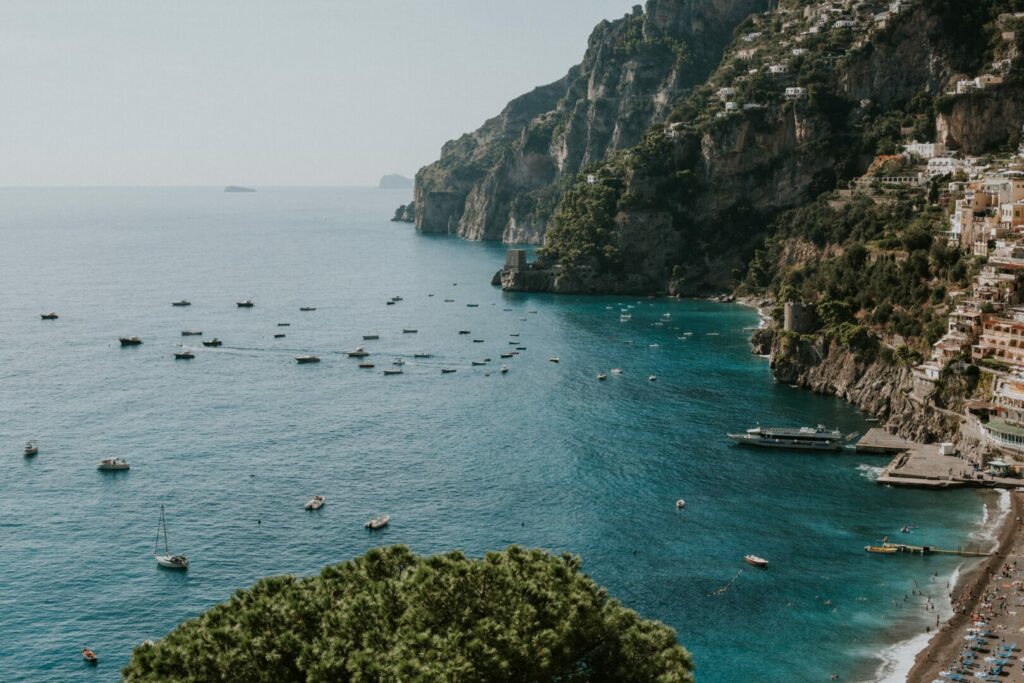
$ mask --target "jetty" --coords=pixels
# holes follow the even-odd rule
[[[882,548],[893,549],[899,553],[903,553],[925,555],[933,554],[950,555],[966,557],[989,557],[994,556],[998,553],[992,552],[988,552],[974,551],[962,549],[943,549],[930,546],[920,546],[898,543],[890,543],[888,542],[883,544]]]
[[[952,444],[923,444],[892,435],[879,428],[872,428],[856,445],[855,450],[860,453],[889,454],[895,456],[878,476],[876,483],[880,485],[935,489],[966,488],[964,487],[1013,489],[1024,486],[1024,480],[1018,477],[1002,476],[984,470],[976,462],[961,457],[953,448]]]

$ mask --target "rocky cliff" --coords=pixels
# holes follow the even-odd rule
[[[884,354],[852,350],[826,335],[807,337],[781,333],[774,335],[771,344],[771,369],[777,381],[844,399],[877,418],[888,431],[909,439],[927,443],[957,439],[960,420],[954,413],[936,405],[926,397],[916,396],[912,368],[893,361]]]
[[[879,22],[869,13],[857,29],[837,30],[803,10],[814,3],[783,0],[772,14],[750,19],[707,82],[673,111],[668,128],[653,127],[635,148],[611,156],[570,187],[555,214],[538,261],[527,275],[507,272],[501,282],[508,289],[539,289],[556,292],[666,292],[693,295],[733,289],[736,271],[743,268],[779,211],[800,205],[864,172],[887,129],[900,130],[900,119],[918,120],[933,116],[933,103],[955,79],[962,64],[984,61],[984,57],[965,60],[956,31],[963,31],[957,9],[940,0],[922,0]],[[1012,98],[975,97],[955,102],[948,124],[939,120],[939,131],[970,146],[986,146],[1004,137],[1017,108]],[[993,123],[993,134],[971,132],[971,122],[988,117]],[[966,111],[959,125],[956,110],[975,107],[984,111]]]
[[[534,243],[542,241],[550,217],[567,184],[582,168],[637,143],[652,124],[664,120],[685,91],[702,82],[718,63],[737,26],[751,14],[767,9],[770,0],[648,0],[645,8],[637,6],[623,19],[601,22],[592,33],[582,62],[560,79],[513,100],[496,116],[476,131],[444,145],[440,160],[418,171],[415,184],[416,228],[423,232],[456,234],[471,239]]]

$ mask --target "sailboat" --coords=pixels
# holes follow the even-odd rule
[[[160,566],[172,569],[188,570],[189,566],[188,558],[183,555],[173,555],[170,553],[167,535],[164,507],[162,504],[154,554],[155,559]],[[163,554],[160,554],[159,544],[161,531],[163,532],[164,544]]]

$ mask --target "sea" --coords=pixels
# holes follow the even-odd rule
[[[580,555],[590,576],[642,616],[669,624],[692,654],[701,683],[763,681],[900,680],[937,617],[948,612],[949,583],[964,566],[957,557],[870,556],[863,548],[883,538],[944,547],[984,547],[1005,504],[970,491],[932,492],[881,487],[874,480],[886,457],[745,449],[730,443],[725,434],[757,425],[825,425],[860,434],[873,425],[848,403],[773,382],[767,360],[751,354],[749,338],[759,316],[744,306],[696,300],[505,293],[489,283],[504,259],[504,247],[418,233],[388,219],[409,191],[360,188],[260,188],[256,193],[224,193],[221,188],[0,188],[0,681],[114,681],[140,642],[158,638],[265,575],[310,575],[378,546],[401,543],[424,555],[458,549],[475,556],[515,544]],[[161,570],[153,561],[161,505],[165,509],[170,550],[190,557],[188,573]],[[130,472],[100,473],[95,464],[104,457],[125,457]],[[344,352],[365,345],[375,368],[361,370]],[[363,523],[381,512],[392,516],[387,529],[368,533]],[[99,653],[100,665],[88,668],[79,655],[85,645]],[[317,513],[302,509],[313,493],[327,497]],[[747,553],[769,559],[767,571],[743,563]],[[27,439],[39,439],[38,457],[22,457]],[[323,362],[299,366],[295,357],[315,353]],[[121,348],[118,338],[134,334],[144,343]],[[173,358],[184,347],[195,350],[193,361]],[[402,375],[382,375],[402,359]],[[200,345],[217,336],[220,349]]]

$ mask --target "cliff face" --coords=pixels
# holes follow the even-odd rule
[[[995,146],[1001,145],[1012,135],[1016,134],[1024,120],[1024,87],[1019,83],[1012,83],[955,99],[949,106],[949,110],[938,114],[936,118],[936,140],[944,143],[948,148],[960,150],[967,154],[979,154],[989,151]]]
[[[718,62],[737,25],[752,13],[766,10],[770,0],[648,0],[645,11],[638,6],[625,18],[599,24],[592,33],[583,61],[559,80],[513,100],[506,108],[476,131],[444,145],[440,160],[420,170],[415,179],[416,228],[423,232],[456,234],[471,239],[539,243],[567,182],[586,165],[606,158],[610,153],[635,145],[652,123],[664,120],[683,92],[704,80]]]
[[[771,342],[771,369],[777,381],[844,399],[877,418],[887,430],[900,436],[925,443],[952,440],[957,437],[960,421],[957,417],[915,396],[914,378],[910,367],[890,362],[878,355],[857,353],[822,335],[815,337],[810,341],[791,335],[777,334]]]
[[[510,272],[501,282],[506,289],[539,289],[556,292],[666,292],[690,295],[727,291],[735,285],[735,269],[744,267],[778,211],[802,205],[865,171],[875,144],[877,122],[903,113],[910,102],[929,102],[942,94],[958,72],[961,45],[954,39],[956,19],[934,13],[929,3],[918,3],[893,16],[884,27],[867,26],[858,32],[827,30],[807,41],[799,55],[776,46],[789,44],[804,25],[787,31],[779,29],[803,16],[799,2],[780,6],[778,14],[752,20],[754,33],[740,35],[710,79],[672,115],[670,129],[648,132],[649,143],[663,151],[645,156],[640,145],[606,160],[594,172],[597,183],[576,182],[556,212],[539,261],[527,277]],[[957,99],[951,116],[938,122],[939,131],[970,149],[1003,140],[1022,112],[1014,98],[998,97]],[[598,203],[609,208],[610,225],[592,208]],[[697,149],[697,154],[674,153],[672,147]],[[991,133],[977,131],[985,120],[991,121]],[[783,95],[787,88],[798,88],[797,96]],[[782,77],[764,72],[782,67]],[[720,100],[722,89],[735,92]],[[747,68],[760,59],[761,68]]]

